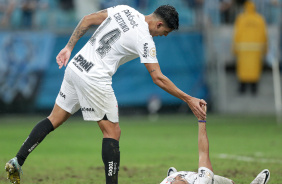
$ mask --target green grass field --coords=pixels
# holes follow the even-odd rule
[[[119,179],[119,184],[158,184],[165,178],[167,169],[172,165],[179,170],[196,171],[198,166],[197,133],[198,129],[196,118],[191,115],[161,115],[158,121],[150,122],[147,116],[121,117],[120,122],[122,133],[120,142],[121,160]],[[277,126],[274,116],[222,116],[209,114],[207,128],[210,145],[210,154],[215,174],[227,177],[239,184],[249,184],[261,170],[268,168],[271,173],[270,184],[282,184],[282,126]],[[102,134],[97,124],[92,122],[84,122],[81,117],[72,117],[63,125],[51,134],[30,154],[23,167],[22,184],[104,184],[105,182],[101,151]],[[4,168],[5,163],[14,156],[36,123],[45,117],[39,116],[18,117],[16,116],[0,117],[0,164],[2,168],[0,174],[0,184],[10,183],[6,179],[6,174]]]

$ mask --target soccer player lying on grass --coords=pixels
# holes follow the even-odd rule
[[[112,78],[119,66],[136,58],[140,57],[140,62],[144,64],[148,71],[154,83],[161,88],[172,95],[184,101],[189,106],[196,117],[205,117],[206,113],[201,109],[200,104],[207,104],[204,100],[197,99],[185,93],[175,86],[166,76],[162,74],[157,58],[157,54],[153,37],[158,36],[166,36],[173,31],[178,29],[179,23],[178,13],[175,8],[169,5],[163,5],[158,8],[151,14],[145,16],[129,6],[124,5],[120,5],[85,16],[76,27],[69,41],[56,58],[59,69],[67,65],[60,91],[58,95],[53,109],[50,115],[38,123],[34,128],[19,150],[15,158],[11,159],[6,165],[9,180],[14,183],[20,183],[20,176],[21,168],[28,156],[43,140],[48,134],[56,129],[61,125],[74,113],[81,109],[84,120],[89,121],[97,122],[103,134],[102,149],[102,157],[105,167],[106,184],[118,184],[118,173],[120,162],[119,142],[121,131],[119,124],[118,105],[112,86]],[[88,30],[93,25],[99,25],[93,35],[80,51],[72,58],[68,64],[73,49],[78,41]],[[169,61],[173,66],[173,62]]]
[[[209,143],[207,134],[206,129],[206,119],[198,118],[198,140],[199,162],[199,166],[198,173],[196,172],[184,171],[180,171],[178,172],[174,167],[170,167],[167,173],[167,177],[160,183],[162,184],[235,184],[233,181],[227,178],[216,175],[214,175],[211,162],[209,156]],[[266,169],[257,175],[257,177],[250,183],[253,184],[267,184],[268,181],[270,177],[270,172]],[[204,105],[202,107],[206,112],[206,106]]]

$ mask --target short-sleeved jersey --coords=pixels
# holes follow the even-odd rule
[[[171,182],[173,182],[175,177],[178,175],[181,175],[182,178],[186,180],[189,184],[212,184],[214,179],[214,175],[212,171],[207,168],[203,167],[202,167],[198,169],[198,174],[197,172],[183,171],[176,172],[165,178],[160,184],[171,184]]]
[[[68,66],[82,78],[82,79],[91,84],[100,85],[111,85],[113,76],[119,66],[140,56],[141,63],[157,63],[155,43],[149,31],[148,24],[145,20],[145,16],[129,6],[123,5],[107,8],[108,16],[97,29],[89,40],[79,52],[73,57]]]

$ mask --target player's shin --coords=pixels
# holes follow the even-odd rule
[[[46,118],[38,123],[33,129],[28,137],[22,145],[16,156],[18,160],[19,165],[22,166],[24,163],[29,154],[34,150],[49,133],[54,130],[54,128],[52,124],[48,118]]]
[[[102,148],[102,157],[105,167],[106,184],[118,184],[118,175],[120,159],[119,143],[120,142],[116,140],[111,138],[105,138],[103,139]]]

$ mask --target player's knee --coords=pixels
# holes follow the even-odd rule
[[[116,129],[117,130],[115,130],[117,135],[121,135],[121,130],[119,126],[117,126]]]
[[[109,138],[113,138],[119,141],[121,134],[121,130],[118,123],[113,124],[115,125],[113,129],[113,130],[108,132],[109,134]]]
[[[52,124],[54,128],[55,129],[61,125],[61,123],[62,125],[64,121],[61,120],[50,115],[50,116],[47,117],[50,121]]]
[[[55,129],[65,122],[71,115],[71,114],[64,110],[56,104],[55,104],[53,109],[49,116],[47,117],[51,122],[54,128]]]
[[[112,138],[118,140],[119,140],[121,134],[121,130],[119,126],[119,123],[114,123],[108,120],[100,120],[102,121],[98,121],[99,126],[104,136],[104,138]]]
[[[57,128],[65,122],[68,118],[69,117],[63,116],[59,116],[52,113],[47,117],[49,120],[50,120],[55,130]]]
[[[121,135],[121,130],[119,126],[118,127],[116,131],[117,137],[118,135],[118,141]]]

